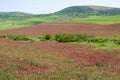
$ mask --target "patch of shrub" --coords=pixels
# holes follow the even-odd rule
[[[44,37],[40,36],[37,38],[40,39]]]
[[[119,40],[116,38],[110,40],[113,42],[117,42]]]
[[[118,40],[117,43],[118,44],[120,45],[120,40]]]
[[[32,39],[30,37],[25,35],[20,35],[10,34],[6,36],[8,37],[6,38],[12,39],[14,41],[28,41]]]
[[[102,43],[101,42],[100,47],[104,47],[105,45],[106,44]]]
[[[6,35],[0,35],[0,38],[6,38]]]
[[[93,35],[81,34],[76,34],[77,40],[80,40],[85,41],[89,38],[93,38]]]
[[[55,40],[59,42],[72,42],[76,41],[77,37],[73,34],[56,34],[55,36]]]
[[[120,45],[120,38],[115,38],[111,39],[111,41],[119,45]]]
[[[92,35],[82,34],[59,34],[61,33],[55,35],[55,40],[59,42],[68,42],[81,41],[87,41],[88,38],[93,38],[93,36]]]
[[[53,37],[49,34],[46,34],[44,38],[47,40],[49,40]]]
[[[33,39],[28,40],[31,42],[35,42],[35,40]]]
[[[60,33],[59,33],[55,35],[55,40],[58,41],[59,41],[60,37],[61,39],[62,34]]]
[[[90,38],[86,41],[90,42],[103,43],[109,41],[108,39],[102,38]]]
[[[38,39],[41,41],[44,42],[47,40],[43,37]]]

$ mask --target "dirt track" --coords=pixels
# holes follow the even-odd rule
[[[53,35],[57,33],[85,33],[90,34],[101,37],[112,36],[117,35],[120,31],[120,24],[103,25],[94,24],[80,23],[46,23],[48,24],[43,24],[27,27],[14,29],[8,30],[0,31],[0,34],[23,34],[32,36],[36,37],[37,36],[44,35],[48,33]]]

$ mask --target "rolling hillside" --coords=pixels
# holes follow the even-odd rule
[[[37,15],[33,14],[26,13],[20,12],[0,12],[0,30],[10,29],[15,28],[21,27],[34,25],[43,23],[56,22],[83,22],[99,24],[108,24],[119,23],[120,21],[120,8],[105,7],[101,6],[71,6],[73,7],[69,7],[54,13],[48,14]]]
[[[81,22],[86,23],[99,24],[111,24],[120,23],[120,15],[117,15],[113,16],[90,16],[89,18],[75,19],[70,21],[70,22],[74,22],[81,23]]]
[[[23,19],[33,17],[33,14],[26,13],[22,12],[0,12],[0,19],[8,19],[6,20],[10,19],[14,19],[16,20]]]
[[[73,7],[69,7],[55,13],[57,14],[69,16],[74,17],[83,17],[83,18],[91,16],[106,16],[104,15],[108,16],[112,15],[116,15],[120,14],[120,8],[105,7],[103,7],[105,6],[71,6]]]

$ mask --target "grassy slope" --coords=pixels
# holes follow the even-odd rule
[[[97,24],[109,24],[120,23],[120,15],[115,15],[117,16],[108,16],[100,17],[96,16],[92,17],[94,16],[91,17],[82,19],[72,20],[72,22],[83,22]]]
[[[44,17],[34,17],[25,19],[17,20],[4,20],[4,22],[1,18],[0,23],[0,30],[4,30],[9,29],[22,27],[27,26],[31,26],[32,25],[44,23],[51,22],[55,22],[56,20],[56,18],[60,17],[58,16],[48,16],[50,17],[46,16]],[[14,26],[13,24],[14,22]]]
[[[102,24],[107,24],[120,23],[120,15],[114,16],[106,16],[102,17],[98,16],[92,16],[88,18],[77,19],[71,20],[62,20],[61,21],[60,16],[56,15],[52,15],[52,16],[38,17],[29,18],[20,20],[8,20],[2,21],[1,19],[0,26],[0,30],[10,29],[15,28],[27,26],[29,26],[42,23],[53,22],[62,22],[60,21],[69,22],[83,22],[87,23]],[[13,25],[14,22],[15,25]]]

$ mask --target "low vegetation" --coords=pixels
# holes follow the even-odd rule
[[[92,35],[84,34],[63,34],[59,33],[57,34],[54,36],[53,36],[49,34],[44,35],[46,36],[37,37],[39,38],[34,38],[29,36],[23,35],[18,35],[12,34],[4,35],[0,35],[0,38],[8,38],[14,41],[18,41],[27,42],[25,41],[30,42],[55,42],[53,41],[58,42],[65,42],[63,43],[70,42],[83,44],[95,46],[98,50],[100,48],[104,49],[108,49],[112,50],[116,49],[120,49],[120,42],[119,38],[115,39],[100,38],[96,38]]]
[[[73,34],[56,34],[55,36],[55,40],[59,42],[73,42],[77,40],[77,37]]]
[[[118,40],[117,43],[118,44],[120,45],[120,40]]]
[[[52,36],[49,34],[47,34],[43,37],[47,40],[50,40]]]
[[[0,39],[1,38],[8,38],[13,40],[14,41],[30,41],[32,38],[28,36],[19,34],[15,35],[16,34],[9,34],[7,35],[1,35]]]
[[[38,16],[22,19],[18,20],[20,19],[16,20],[15,19],[11,20],[13,19],[7,20],[2,20],[1,18],[0,22],[1,20],[0,24],[1,28],[0,26],[0,30],[12,29],[15,28],[31,26],[38,24],[46,23],[53,22],[68,22],[81,23],[85,23],[100,24],[112,24],[119,23],[120,21],[120,17],[119,19],[120,15],[110,16],[91,16],[84,18],[79,18],[81,17],[68,19],[71,17],[67,17],[59,15],[51,15],[49,16]]]
[[[120,18],[119,20],[120,15],[117,15],[113,16],[91,16],[88,18],[76,19],[69,21],[71,22],[81,23],[80,22],[86,23],[99,24],[111,24],[120,23]]]
[[[106,50],[94,50],[92,46],[89,46],[81,44],[68,43],[48,42],[40,42],[40,39],[45,37],[41,37],[38,42],[19,42],[11,41],[8,39],[0,39],[0,79],[3,80],[119,80],[120,78],[120,54],[120,50],[114,50],[110,51]],[[51,40],[47,40],[45,41],[49,41]],[[31,39],[35,40],[34,38]],[[96,41],[95,44],[97,44]]]

